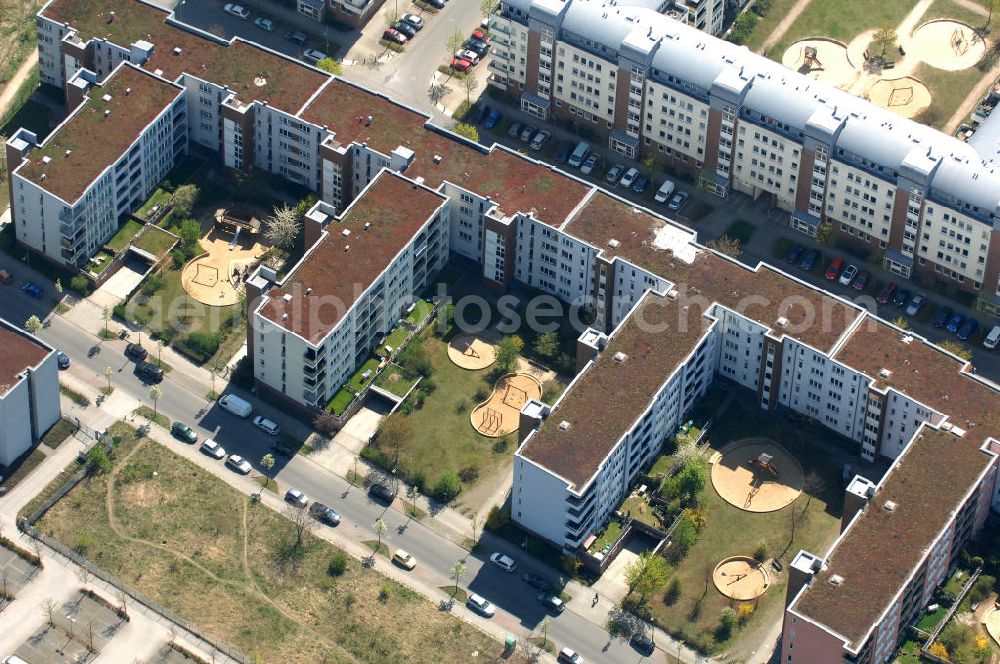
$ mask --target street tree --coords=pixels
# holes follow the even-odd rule
[[[149,397],[153,403],[154,409],[154,414],[158,414],[158,401],[163,397],[163,392],[161,388],[157,385],[150,386],[149,393],[148,392]]]
[[[648,596],[654,593],[665,585],[669,572],[667,561],[662,557],[651,552],[646,552],[627,564],[625,570],[625,575],[629,590],[629,597],[635,590],[640,593],[639,605],[644,604]]]
[[[316,63],[317,67],[332,74],[339,76],[343,74],[342,65],[331,57],[327,57],[320,60]]]
[[[179,218],[185,218],[190,216],[198,199],[199,194],[199,190],[197,186],[192,184],[186,184],[178,187],[170,197],[170,205]]]
[[[317,522],[311,516],[307,510],[288,503],[284,509],[284,516],[292,523],[296,538],[294,548],[297,549],[301,547],[306,532],[312,531],[315,527]]]
[[[28,332],[32,334],[36,334],[42,329],[43,325],[42,321],[35,315],[31,315],[26,321],[24,325],[24,329]]]
[[[104,332],[107,337],[108,331],[109,322],[112,316],[111,310],[106,306],[102,308],[101,318],[104,322]]]
[[[462,49],[466,39],[464,32],[457,30],[446,38],[445,45],[448,51],[449,56]]]
[[[157,339],[156,345],[157,347],[157,365],[162,367],[162,360],[161,358],[163,346],[164,348],[164,343],[162,339]]]
[[[41,604],[44,613],[46,617],[47,622],[50,627],[54,627],[54,615],[56,604],[51,598],[46,598]]]
[[[260,466],[266,471],[271,471],[274,467],[276,462],[274,456],[268,452],[267,454],[263,455],[260,461]]]
[[[471,95],[475,90],[478,84],[478,79],[472,73],[468,73],[465,78],[461,82],[462,87],[466,92],[467,96],[466,103],[471,105]]]
[[[452,596],[453,597],[457,596],[459,582],[464,577],[467,572],[467,565],[459,559],[450,569],[450,578],[455,581]]]
[[[480,5],[480,9],[485,18],[489,18],[499,4],[499,0],[482,0]]]
[[[61,283],[61,279],[57,278],[54,283],[54,289],[58,295],[63,295],[64,289]]]
[[[388,530],[388,525],[383,519],[378,518],[373,525],[375,531],[378,538],[378,543],[376,549],[376,553],[381,551],[381,542],[382,538]],[[373,558],[374,560],[374,553]]]
[[[105,370],[105,374],[107,381],[106,394],[110,395],[112,391],[111,381],[114,371],[112,367],[108,366]]]
[[[302,220],[293,208],[285,204],[274,208],[273,214],[266,219],[264,237],[271,245],[286,250],[293,246],[302,228]]]

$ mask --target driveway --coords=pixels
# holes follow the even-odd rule
[[[101,299],[99,294],[106,294],[112,296],[120,301],[126,300],[142,281],[150,267],[148,262],[134,255],[130,252],[120,269],[111,277],[91,296],[94,301]]]

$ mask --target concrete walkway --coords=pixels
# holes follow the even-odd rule
[[[0,95],[0,118],[4,118],[24,82],[29,78],[33,69],[38,64],[38,55],[37,50],[32,50],[10,80],[6,82]]]
[[[762,54],[765,54],[778,43],[792,25],[809,5],[812,0],[798,0],[792,7],[787,14],[774,29],[764,42],[758,52]]]

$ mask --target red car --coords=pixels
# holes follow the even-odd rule
[[[877,297],[877,302],[881,304],[887,304],[892,299],[897,287],[896,284],[890,282],[884,285]]]
[[[472,63],[468,60],[456,57],[451,60],[450,67],[454,70],[460,72],[466,72],[472,67]]]
[[[826,270],[825,275],[826,280],[832,281],[838,278],[844,266],[844,259],[841,257],[836,257],[830,264]]]
[[[477,29],[472,33],[471,37],[476,40],[484,44],[489,45],[491,42],[490,37],[481,29]]]
[[[389,28],[383,33],[382,38],[388,41],[400,44],[404,44],[408,41],[405,35],[393,28]]]
[[[870,279],[870,272],[866,270],[861,270],[851,284],[854,289],[858,291],[863,291],[867,286]]]

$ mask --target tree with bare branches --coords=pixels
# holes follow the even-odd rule
[[[301,547],[306,533],[311,531],[316,527],[316,522],[310,515],[306,509],[289,504],[285,508],[283,514],[292,524],[296,535],[295,548]]]
[[[41,604],[43,611],[46,617],[47,622],[50,627],[55,627],[54,619],[56,604],[51,598],[44,599]]]
[[[302,228],[302,221],[295,209],[284,203],[281,207],[274,207],[273,214],[266,219],[264,234],[266,241],[277,248],[287,250],[293,246]]]

